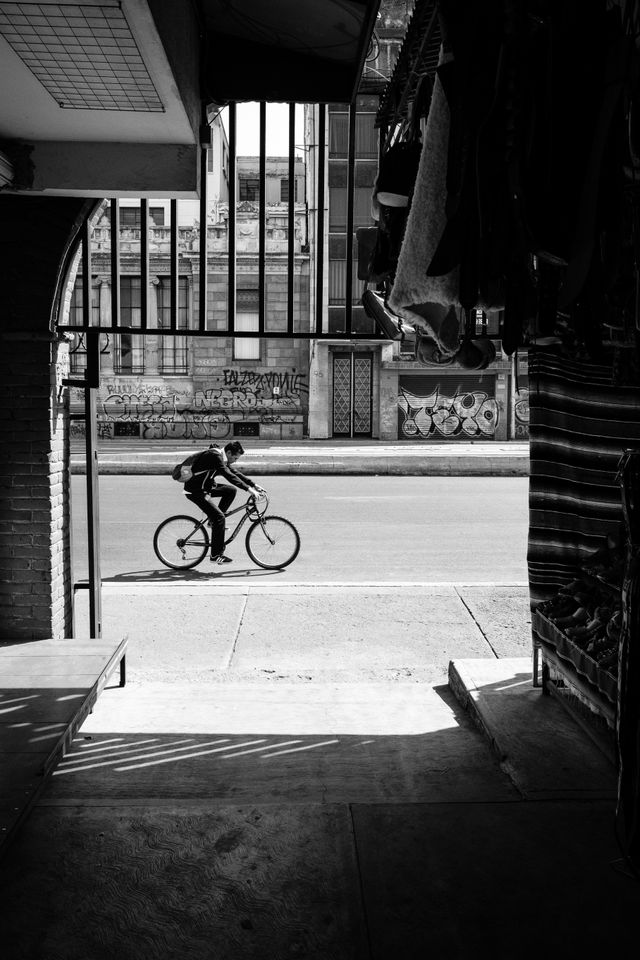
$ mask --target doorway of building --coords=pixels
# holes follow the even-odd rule
[[[353,351],[346,353],[335,353],[333,359],[333,437],[372,437],[372,355],[368,353],[358,353]]]

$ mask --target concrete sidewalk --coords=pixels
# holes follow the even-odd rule
[[[393,475],[457,476],[464,475],[491,476],[527,476],[529,472],[529,443],[480,441],[428,443],[363,441],[306,441],[282,443],[271,445],[248,439],[242,441],[246,452],[242,459],[242,469],[252,475],[296,474]],[[176,463],[198,450],[206,448],[207,440],[196,443],[168,443],[111,441],[100,443],[98,451],[99,470],[103,474],[168,474]],[[71,473],[85,473],[85,449],[76,440],[71,451]]]
[[[316,960],[465,959],[477,955],[503,960],[537,960],[543,943],[545,956],[608,956],[625,950],[637,928],[638,884],[622,869],[613,831],[616,769],[557,702],[532,686],[527,587],[513,584],[295,585],[267,586],[144,582],[104,587],[104,630],[129,632],[128,686],[105,691],[0,869],[5,960],[25,957],[109,960],[116,944],[119,959],[257,960],[304,957]]]

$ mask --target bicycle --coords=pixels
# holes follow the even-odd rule
[[[278,516],[264,516],[270,500],[265,496],[261,498],[259,507],[256,498],[252,494],[245,503],[227,513],[227,518],[244,511],[230,536],[225,539],[225,547],[234,540],[246,522],[250,523],[245,539],[245,547],[251,560],[263,569],[282,569],[291,564],[298,554],[300,547],[300,539],[297,529],[290,521]],[[206,516],[199,520],[189,515],[175,515],[164,520],[157,528],[154,535],[153,545],[157,558],[166,566],[177,570],[194,568],[208,555],[211,543]]]

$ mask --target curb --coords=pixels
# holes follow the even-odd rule
[[[502,457],[480,456],[471,458],[444,456],[432,456],[424,458],[409,457],[367,458],[352,457],[347,459],[317,458],[282,460],[266,462],[244,458],[241,470],[252,476],[283,475],[336,475],[437,476],[528,476],[530,466],[529,457]],[[98,460],[99,474],[104,475],[168,475],[175,464],[175,457],[169,461],[148,461],[144,462],[128,461]],[[71,461],[71,474],[86,474],[86,463]]]

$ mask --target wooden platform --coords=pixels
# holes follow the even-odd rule
[[[125,657],[127,640],[83,639],[46,640],[28,641],[0,641],[0,857],[41,791],[50,773],[69,747],[75,734],[94,705],[100,693],[118,666],[120,670],[119,683],[125,684]]]

